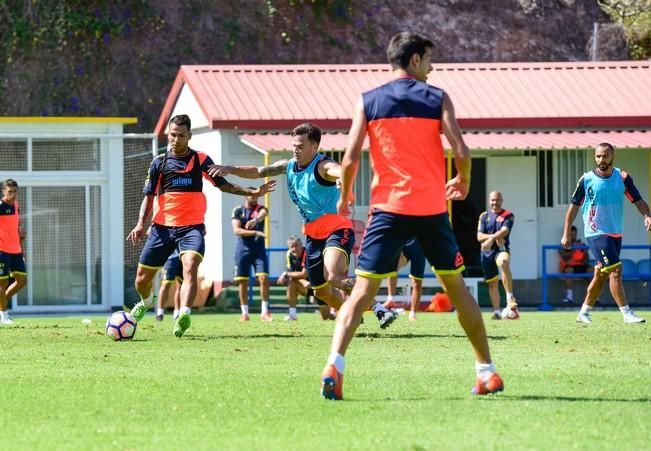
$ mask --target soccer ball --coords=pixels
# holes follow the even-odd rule
[[[106,322],[105,334],[114,341],[127,340],[132,339],[135,334],[137,327],[137,323],[134,317],[130,313],[123,311],[117,311],[110,315]]]
[[[519,316],[519,311],[517,308],[513,310],[509,307],[507,306],[502,310],[501,315],[502,319],[507,320],[515,320],[519,319],[520,315]]]

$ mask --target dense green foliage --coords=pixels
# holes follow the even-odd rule
[[[651,0],[598,0],[599,6],[610,16],[612,20],[623,25],[626,31],[630,54],[632,59],[639,60],[651,59]]]
[[[1,328],[2,360],[0,367],[3,432],[0,437],[1,449],[356,449],[508,449],[620,449],[649,448],[651,332],[648,325],[624,325],[618,312],[595,312],[592,326],[576,325],[574,312],[523,313],[521,321],[486,321],[494,358],[507,386],[503,394],[475,400],[469,393],[475,377],[471,349],[453,314],[421,314],[415,324],[402,318],[382,332],[369,314],[348,352],[344,402],[324,401],[318,395],[319,375],[327,356],[334,323],[317,321],[315,314],[301,314],[297,323],[261,322],[238,324],[236,315],[194,315],[192,329],[180,340],[172,336],[170,317],[157,324],[150,315],[143,320],[133,342],[112,342],[103,335],[103,317],[93,317],[91,326],[82,325],[80,317],[27,319],[18,317],[16,327]]]

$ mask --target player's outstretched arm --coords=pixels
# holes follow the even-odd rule
[[[146,218],[148,218],[151,212],[153,204],[154,196],[150,195],[145,195],[142,201],[136,226],[132,230],[127,237],[127,240],[132,242],[133,246],[141,239],[144,234],[145,229],[144,227]]]
[[[247,196],[252,195],[260,197],[269,192],[274,192],[276,187],[277,183],[276,179],[263,184],[259,188],[254,188],[244,187],[240,186],[227,181],[227,182],[218,187],[222,192],[226,192],[231,194],[238,195]]]
[[[451,144],[455,159],[455,166],[457,170],[457,175],[446,183],[446,195],[449,200],[462,200],[466,198],[469,191],[471,175],[471,159],[470,152],[463,139],[461,131],[456,119],[454,108],[452,101],[448,95],[444,92],[442,106],[442,129],[449,143]]]
[[[216,165],[212,165],[208,167],[208,173],[211,177],[231,175],[235,175],[243,178],[254,179],[280,175],[285,173],[287,168],[288,160],[280,160],[272,165],[257,167],[259,166],[238,166]]]

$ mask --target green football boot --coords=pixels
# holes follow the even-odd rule
[[[179,338],[182,337],[186,330],[190,327],[191,323],[191,318],[190,314],[186,313],[181,313],[175,322],[173,332],[175,336]]]

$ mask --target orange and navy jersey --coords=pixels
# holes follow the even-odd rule
[[[15,201],[11,204],[7,203],[0,199],[0,252],[15,254],[21,253],[22,249],[20,241],[19,228],[19,220],[20,210],[18,202]]]
[[[208,167],[214,164],[211,158],[204,153],[189,149],[189,153],[181,157],[177,157],[170,151],[155,158],[151,163],[143,191],[144,195],[153,195],[157,196],[155,201],[153,223],[166,226],[185,226],[203,224],[206,207],[206,200],[202,190],[202,177],[206,178],[215,186],[219,187],[227,182],[223,177],[210,177],[207,173]]]
[[[445,213],[447,209],[445,190],[446,176],[445,158],[440,135],[444,91],[412,77],[402,77],[363,94],[363,102],[367,121],[373,176],[371,188],[371,206],[392,213],[416,216],[425,216]]]
[[[248,208],[244,205],[241,205],[234,208],[231,215],[231,219],[235,219],[239,221],[239,227],[245,229],[246,223],[252,219],[256,219],[264,211],[269,212],[262,204],[257,204],[252,208]],[[265,249],[265,238],[258,236],[239,236],[238,234],[237,239],[236,251],[247,249],[252,250],[256,250],[260,248]],[[261,231],[263,232],[265,227],[265,219],[261,219],[252,230]]]
[[[492,234],[496,233],[504,227],[508,228],[509,232],[504,239],[504,249],[500,249],[498,245],[495,243],[490,251],[483,251],[481,252],[487,255],[502,250],[509,251],[510,247],[510,243],[509,239],[514,223],[514,214],[508,210],[503,209],[499,212],[486,211],[481,214],[479,218],[477,231],[486,234]]]

